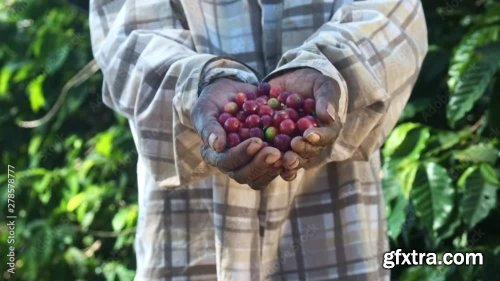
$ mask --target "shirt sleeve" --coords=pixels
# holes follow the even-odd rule
[[[194,131],[190,118],[190,112],[197,98],[200,86],[216,78],[229,76],[248,83],[257,83],[257,78],[251,69],[234,60],[196,52],[192,37],[186,24],[171,1],[158,0],[90,0],[90,28],[94,56],[103,73],[103,102],[117,112],[125,116],[129,119],[141,161],[160,187],[172,187],[189,183],[209,175],[213,170],[205,164],[200,155],[201,140]]]
[[[338,137],[322,158],[327,162],[350,159],[357,160],[368,160],[371,156],[383,143],[386,137],[395,125],[409,97],[420,70],[421,65],[427,51],[427,31],[421,1],[417,0],[367,0],[365,1],[356,1],[351,5],[344,5],[324,24],[300,46],[284,53],[277,67],[269,77],[294,68],[308,67],[313,68],[334,79],[337,84],[338,100],[334,101],[339,116],[337,121]]]

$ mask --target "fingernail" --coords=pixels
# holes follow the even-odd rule
[[[215,143],[217,139],[217,136],[213,133],[211,133],[208,140],[210,147],[215,150],[216,149],[215,147]]]
[[[336,120],[336,116],[335,118],[336,112],[336,111],[332,104],[328,104],[327,108],[326,110],[329,115],[331,118],[334,123]]]
[[[259,151],[262,146],[262,142],[260,140],[258,141],[254,141],[248,145],[247,149],[247,153],[250,155],[253,155]]]
[[[274,163],[281,158],[281,155],[279,154],[273,154],[275,153],[268,155],[265,160],[266,164],[272,164]]]
[[[290,165],[289,169],[294,169],[298,167],[300,163],[298,159],[297,159]]]
[[[274,168],[278,168],[282,166],[283,162],[282,164],[282,160],[279,160],[275,162],[273,166]]]
[[[297,178],[297,173],[294,173],[292,176],[287,178],[288,181],[292,181],[295,180],[296,176]]]
[[[320,136],[318,134],[314,133],[309,133],[306,137],[307,140],[312,143],[316,143],[320,140]]]

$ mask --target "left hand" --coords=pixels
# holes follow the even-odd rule
[[[272,87],[280,87],[286,91],[300,94],[303,98],[312,97],[316,100],[316,115],[321,124],[319,128],[311,128],[305,131],[303,136],[295,137],[291,143],[292,150],[285,153],[283,157],[283,169],[281,176],[284,180],[291,181],[296,177],[297,171],[318,159],[320,155],[336,138],[339,130],[338,126],[334,126],[340,118],[338,114],[340,94],[340,87],[337,81],[324,75],[318,71],[310,68],[301,68],[286,72],[273,78],[269,82]]]

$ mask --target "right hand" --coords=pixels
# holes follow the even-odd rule
[[[203,89],[191,113],[191,120],[196,130],[203,142],[201,153],[203,158],[207,163],[216,167],[222,172],[226,174],[241,184],[247,184],[254,189],[260,189],[266,186],[281,173],[282,169],[281,153],[278,149],[271,147],[262,148],[263,144],[262,140],[255,138],[249,139],[232,148],[226,149],[226,133],[223,127],[219,123],[217,119],[225,104],[231,101],[234,96],[239,92],[251,92],[256,90],[256,86],[228,79],[222,78],[217,80]]]
[[[291,181],[295,179],[299,169],[308,167],[311,164],[321,161],[322,154],[331,146],[337,137],[340,130],[339,122],[334,121],[340,119],[338,113],[338,109],[341,103],[340,87],[338,82],[324,75],[319,71],[309,68],[300,68],[284,72],[271,79],[269,82],[272,87],[279,87],[288,91],[296,93],[305,98],[310,97],[314,97],[316,101],[316,116],[321,123],[321,127],[315,128],[310,128],[304,132],[303,136],[298,136],[292,139],[291,144],[292,150],[286,152],[283,156],[283,170],[281,177],[287,181]]]

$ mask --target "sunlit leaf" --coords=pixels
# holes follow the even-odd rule
[[[394,207],[390,211],[388,215],[388,235],[393,239],[397,238],[401,232],[403,227],[406,220],[407,209],[408,203],[408,199],[403,196],[399,196],[395,201]]]
[[[488,164],[483,164],[484,168],[475,167],[470,169],[466,173],[465,177],[459,182],[464,185],[465,192],[460,203],[460,211],[463,219],[469,229],[472,229],[475,225],[486,217],[495,206],[497,201],[496,195],[498,186],[486,179],[492,177],[490,173],[491,169]]]
[[[473,32],[463,37],[462,41],[458,45],[455,50],[450,64],[448,84],[449,89],[453,92],[457,91],[458,85],[467,69],[474,63],[474,59],[476,54],[476,50],[480,47],[493,42],[498,41],[498,36],[500,33],[500,27],[496,25],[475,29]]]
[[[33,156],[36,155],[34,154],[39,152],[40,145],[42,141],[42,136],[38,135],[36,135],[31,139],[30,144],[28,150],[28,154],[31,156]]]
[[[493,164],[497,161],[499,154],[500,156],[500,151],[498,150],[491,144],[480,143],[480,144],[470,146],[464,150],[455,152],[454,156],[457,160],[470,162],[477,163],[487,162],[488,163]]]
[[[441,227],[446,221],[453,207],[454,189],[451,183],[451,180],[445,168],[435,163],[424,163],[418,170],[412,191],[411,198],[415,206],[416,212],[418,216],[429,231],[433,232]]]
[[[119,231],[123,229],[126,223],[127,218],[129,210],[127,209],[123,209],[123,208],[116,214],[115,215],[112,221],[112,226],[114,231]]]
[[[397,127],[388,138],[383,149],[383,154],[386,160],[395,160],[409,162],[419,159],[421,153],[425,148],[430,136],[430,132],[429,128],[421,126],[420,124],[412,123],[406,123]]]
[[[68,202],[67,204],[67,208],[66,208],[68,212],[71,212],[78,208],[82,203],[85,199],[85,193],[79,193],[71,198]]]
[[[31,108],[34,112],[38,112],[39,110],[40,109],[44,107],[46,103],[43,90],[43,84],[45,80],[45,75],[39,75],[37,78],[30,82],[28,86],[28,91],[30,102]]]
[[[17,71],[14,77],[13,78],[13,82],[18,83],[25,80],[29,78],[32,73],[34,66],[34,64],[32,63],[23,63],[23,64]]]
[[[96,152],[100,153],[102,155],[107,157],[110,155],[112,147],[114,136],[114,131],[107,131],[107,132],[100,134],[98,138],[97,137],[97,142],[95,148]]]
[[[390,157],[395,151],[402,143],[405,139],[409,131],[410,131],[420,126],[419,124],[413,123],[407,123],[399,125],[397,128],[395,128],[387,139],[384,145],[383,154],[386,157]]]
[[[9,82],[11,78],[12,74],[12,68],[8,66],[4,66],[0,71],[0,97],[5,96],[7,93],[9,89]]]

